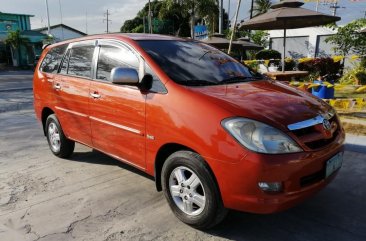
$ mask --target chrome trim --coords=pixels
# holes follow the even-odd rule
[[[305,128],[319,124],[322,124],[326,118],[326,120],[328,120],[332,118],[335,114],[334,110],[332,110],[324,114],[321,114],[313,118],[309,119],[299,122],[291,124],[287,126],[290,131],[291,129],[291,131]]]
[[[119,128],[133,133],[136,134],[143,136],[143,133],[140,131],[136,129],[122,125],[118,124],[108,121],[104,120],[91,116],[90,115],[90,119],[103,123]]]
[[[65,109],[61,107],[56,106],[55,108],[62,111],[77,115],[83,117],[88,117],[88,115],[81,113],[73,111],[66,109]]]

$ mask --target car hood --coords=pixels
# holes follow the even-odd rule
[[[199,87],[194,87],[190,89],[208,97],[211,101],[230,112],[235,116],[239,116],[253,119],[264,122],[277,127],[285,131],[288,130],[287,126],[291,124],[315,117],[315,116],[329,112],[331,107],[323,101],[309,94],[277,81],[266,80],[256,81],[246,83]]]

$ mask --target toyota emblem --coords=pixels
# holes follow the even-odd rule
[[[331,123],[326,119],[324,119],[323,122],[323,126],[325,130],[330,130],[331,128]]]

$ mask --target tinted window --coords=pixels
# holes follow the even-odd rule
[[[91,78],[91,67],[94,49],[94,46],[81,46],[79,47],[73,47],[71,50],[71,54],[69,58],[68,70],[67,74],[72,75]]]
[[[138,69],[139,65],[138,59],[135,54],[126,48],[111,46],[101,46],[99,54],[98,62],[97,67],[97,79],[105,80],[110,81],[110,76],[111,70],[115,67],[127,67],[134,68]]]
[[[231,57],[216,49],[203,43],[192,41],[162,40],[164,41],[148,41],[139,41],[139,43],[144,49],[157,63],[173,81],[185,85],[204,85],[228,83],[247,81],[251,81],[256,78],[260,77],[243,65]]]
[[[55,47],[50,50],[46,55],[41,65],[41,71],[48,73],[57,73],[57,71],[65,51],[67,47],[67,45],[63,45],[61,46]]]

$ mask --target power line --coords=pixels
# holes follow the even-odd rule
[[[103,13],[105,14],[103,15],[107,17],[103,19],[103,22],[106,22],[106,26],[107,28],[106,33],[109,33],[109,22],[111,22],[110,18],[109,20],[109,15],[111,15],[109,12],[108,8],[106,11],[106,13]]]

